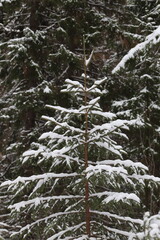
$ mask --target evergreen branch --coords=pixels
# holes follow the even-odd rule
[[[105,216],[109,218],[114,218],[120,220],[129,222],[134,223],[141,225],[143,224],[143,220],[131,218],[131,217],[120,216],[116,214],[108,213],[110,212],[102,212],[94,210],[91,210],[91,213],[102,216]]]
[[[144,42],[138,44],[133,48],[124,56],[120,62],[112,71],[113,75],[114,74],[120,70],[122,68],[124,68],[126,63],[129,59],[134,58],[137,53],[145,49],[149,44],[153,44],[154,45],[160,42],[160,25],[154,32],[147,36]]]
[[[14,210],[19,211],[21,207],[22,208],[26,207],[28,205],[33,205],[37,206],[41,204],[43,204],[43,202],[48,202],[54,200],[58,200],[62,201],[60,200],[76,199],[82,199],[85,197],[78,195],[59,195],[61,196],[45,197],[37,197],[33,199],[25,201],[19,202],[15,204],[9,206],[9,209],[16,209]]]
[[[60,123],[56,121],[53,117],[43,116],[42,115],[42,119],[46,120],[47,121],[52,122],[57,125],[63,128],[65,128],[71,130],[73,132],[83,133],[85,132],[80,129],[81,128],[76,128],[67,124],[68,123]]]
[[[114,201],[118,202],[119,201],[125,201],[132,200],[138,203],[140,203],[140,199],[139,198],[136,194],[132,193],[120,192],[112,192],[104,191],[106,192],[101,192],[95,193],[90,195],[90,197],[96,197],[101,198],[103,196],[107,196],[107,198],[102,201],[106,201],[104,202],[107,203],[114,200]]]
[[[58,174],[54,173],[44,173],[46,174],[37,175],[33,175],[29,177],[20,177],[20,176],[14,180],[13,181],[9,180],[2,183],[0,186],[14,185],[15,184],[24,183],[30,181],[34,181],[42,179],[45,181],[49,180],[47,179],[58,178],[66,178],[79,176],[79,174],[75,173],[69,173],[71,174],[63,173]]]
[[[85,222],[83,222],[79,224],[72,227],[68,227],[67,229],[62,231],[47,239],[48,240],[55,240],[57,237],[59,239],[61,236],[70,231],[71,232],[73,233],[74,232],[81,228],[84,224],[85,226]]]
[[[47,222],[48,220],[62,216],[64,216],[70,214],[77,214],[80,212],[78,211],[72,211],[68,212],[60,212],[52,214],[44,218],[37,220],[34,222],[25,226],[26,227],[21,228],[20,231],[16,232],[14,232],[11,236],[11,237],[17,235],[21,234],[25,231],[28,230],[28,231],[35,226],[40,224],[42,222]]]
[[[46,105],[46,107],[51,109],[56,110],[67,113],[74,114],[85,114],[85,112],[77,110],[78,109],[69,109],[61,107],[58,107],[50,105]]]
[[[107,230],[108,231],[113,232],[115,234],[116,233],[120,235],[128,237],[128,240],[132,240],[135,236],[136,238],[136,234],[132,232],[128,232],[123,230],[121,230],[114,228],[108,227],[103,225],[103,228]]]

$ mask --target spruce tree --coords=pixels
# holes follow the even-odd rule
[[[144,175],[147,169],[143,164],[126,159],[123,159],[124,151],[121,145],[119,145],[119,138],[127,138],[121,129],[127,129],[127,122],[116,118],[116,115],[110,112],[103,112],[98,102],[104,93],[102,86],[107,78],[95,80],[88,76],[87,68],[92,58],[93,52],[88,59],[84,58],[84,72],[82,75],[83,82],[80,82],[69,79],[65,81],[66,87],[61,91],[72,95],[74,100],[72,108],[66,108],[59,106],[48,105],[46,106],[54,111],[54,117],[46,116],[41,117],[48,122],[51,130],[41,135],[39,143],[32,143],[32,148],[23,154],[22,162],[24,166],[28,164],[32,165],[37,164],[43,173],[26,177],[21,176],[11,181],[4,182],[1,186],[7,186],[14,191],[13,200],[10,206],[12,216],[21,227],[15,232],[10,235],[12,239],[49,239],[47,240],[59,239],[131,239],[136,236],[134,231],[139,228],[143,221],[133,216],[132,208],[137,209],[136,205],[140,203],[139,192],[143,185],[143,180],[148,176]]]
[[[130,93],[130,97],[123,95],[123,100],[113,102],[113,106],[118,110],[118,115],[123,118],[133,119],[137,119],[134,122],[133,120],[131,130],[129,136],[131,140],[130,143],[131,143],[128,147],[130,153],[130,157],[134,158],[136,161],[140,161],[149,167],[150,173],[158,177],[159,177],[159,148],[160,150],[159,141],[159,116],[160,118],[159,93],[159,47],[158,45],[160,41],[160,28],[158,27],[151,34],[147,36],[144,42],[140,43],[130,50],[128,54],[124,57],[118,65],[113,71],[114,73],[122,68],[126,68],[123,72],[129,82],[128,88]],[[146,207],[146,211],[150,211],[152,214],[156,214],[159,210],[159,190],[153,190],[146,184],[145,192],[144,201]]]

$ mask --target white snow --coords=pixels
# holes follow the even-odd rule
[[[55,235],[47,239],[48,240],[62,239],[63,238],[59,238],[67,232],[72,232],[76,231],[76,230],[81,228],[81,227],[87,223],[83,222],[79,224],[71,227],[69,227],[65,230],[61,231],[56,234],[53,234]],[[81,240],[85,238],[80,238]]]
[[[91,213],[98,214],[99,215],[106,216],[117,219],[124,221],[127,221],[141,225],[143,224],[143,220],[131,218],[132,217],[120,216],[116,214],[113,214],[108,212],[94,211],[96,210],[93,211],[92,209]]]
[[[37,175],[33,175],[29,177],[20,177],[20,176],[16,178],[16,179],[12,181],[10,180],[3,182],[0,186],[14,185],[15,184],[24,183],[30,181],[34,181],[42,179],[45,181],[46,181],[52,178],[57,178],[72,177],[78,176],[78,174],[76,173],[69,173],[71,174],[63,173],[58,174],[54,173],[44,173],[46,174]]]
[[[85,66],[88,67],[88,66],[91,61],[94,51],[93,49],[88,59],[85,59]]]
[[[142,93],[148,93],[149,91],[148,92],[147,87],[145,87],[139,92]]]
[[[122,147],[119,145],[115,145],[115,147],[112,143],[112,140],[111,142],[107,141],[109,142],[105,141],[107,142],[97,141],[96,142],[94,138],[93,141],[94,139],[93,144],[95,144],[100,148],[104,148],[109,151],[113,153],[121,158],[122,158],[122,156],[120,150],[122,150]],[[92,142],[89,143],[92,144]]]
[[[62,27],[58,27],[57,30],[57,31],[62,32],[66,34],[66,32]]]
[[[137,118],[129,121],[129,125],[138,126],[144,126],[145,125],[143,120],[139,114],[137,117]]]
[[[122,230],[120,230],[118,229],[105,226],[102,226],[108,231],[110,231],[121,235],[124,236],[128,237],[128,240],[134,239],[132,238],[134,237],[137,235],[135,233]]]
[[[48,202],[54,200],[62,200],[73,199],[77,199],[84,198],[83,196],[77,195],[59,195],[61,196],[45,197],[37,197],[33,199],[26,201],[22,201],[9,206],[9,209],[16,209],[16,211],[20,211],[20,209],[25,207],[29,205],[33,205],[37,206],[41,204],[44,204],[44,202]]]
[[[133,239],[138,239],[142,240],[147,238],[148,239],[154,239],[152,240],[160,239],[160,216],[159,212],[157,215],[150,216],[149,212],[146,212],[144,216],[144,221],[143,223],[144,231],[136,234],[136,238]],[[130,239],[132,240],[132,238]]]
[[[103,201],[103,202],[108,203],[111,201],[113,201],[113,200],[117,202],[119,201],[123,201],[132,200],[136,202],[140,203],[140,200],[138,196],[132,193],[116,192],[112,192],[104,191],[106,192],[101,192],[89,195],[91,196],[89,197],[96,197],[94,196],[98,197],[107,196]]]
[[[71,130],[73,132],[84,133],[84,131],[79,128],[76,128],[67,124],[66,122],[62,123],[57,122],[53,117],[43,116],[42,115],[42,119],[46,120],[47,121],[52,122],[57,125],[58,125],[63,128]]]
[[[89,102],[88,104],[93,106],[94,105],[100,100],[100,97],[96,97],[98,98],[95,98],[90,101]]]
[[[36,156],[37,154],[38,156],[39,151],[38,153],[38,150],[27,150],[29,151],[25,151],[23,154],[23,158],[24,157],[28,156],[27,157],[34,155]],[[36,153],[36,155],[34,154]]]
[[[160,133],[160,128],[159,126],[156,130],[156,132]]]
[[[108,119],[112,119],[116,117],[117,116],[113,113],[109,112],[105,112],[93,110],[92,109],[91,114],[101,116]]]
[[[103,137],[104,135],[104,134],[109,136],[110,133],[114,134],[113,133],[119,134],[117,133],[121,134],[120,132],[116,132],[120,129],[124,129],[128,130],[128,126],[125,124],[128,124],[128,121],[124,120],[116,119],[118,120],[113,121],[110,123],[105,123],[101,125],[95,125],[90,131],[91,134],[101,131],[103,132]],[[123,137],[125,137],[124,133],[123,135],[122,133]]]
[[[29,197],[34,194],[37,190],[43,186],[44,182],[44,180],[42,179],[40,179],[35,186],[32,192]],[[36,200],[36,202],[37,202],[37,201]]]
[[[160,183],[160,178],[158,177],[156,177],[152,175],[140,175],[134,174],[128,177],[130,178],[134,178],[138,180],[138,179],[152,181],[155,183]]]
[[[68,79],[65,80],[66,86],[66,88],[61,90],[61,92],[68,92],[77,94],[81,94],[81,95],[85,92],[90,93],[88,94],[93,93],[103,94],[101,93],[105,91],[104,90],[102,91],[98,88],[96,87],[98,86],[102,84],[102,83],[106,81],[107,78],[106,77],[100,80],[96,80],[92,86],[88,88],[85,88],[82,84],[77,81],[75,81]],[[85,76],[83,72],[82,77],[84,77]],[[89,78],[89,76],[86,77]]]
[[[47,85],[43,91],[45,93],[51,93],[52,92],[50,88],[49,88]]]
[[[125,167],[129,167],[129,168],[131,167],[138,168],[142,170],[142,169],[146,171],[148,170],[148,167],[143,164],[139,162],[134,162],[130,160],[125,160],[117,159],[115,160],[104,160],[100,162],[97,162],[97,164],[104,165],[102,164],[111,165],[115,165],[113,166],[119,165],[123,165]]]
[[[0,0],[0,7],[2,7],[2,4],[6,2],[10,3],[15,0]]]
[[[101,173],[102,171],[104,172],[105,170],[106,174],[112,175],[113,174],[117,174],[121,176],[122,178],[122,175],[125,179],[126,178],[128,173],[127,170],[120,166],[116,167],[114,167],[107,165],[98,165],[94,166],[90,165],[86,170],[87,176],[87,178],[91,178],[89,177],[95,174]]]
[[[57,218],[60,216],[64,216],[70,214],[75,214],[75,215],[80,212],[76,211],[70,211],[68,212],[60,212],[52,214],[44,218],[39,219],[30,224],[29,224],[24,227],[19,230],[21,231],[15,232],[11,235],[11,237],[16,235],[20,234],[25,231],[28,230],[28,231],[32,229],[32,227],[36,226],[34,225],[40,225],[38,224],[44,221],[46,222],[50,219]],[[81,226],[79,225],[81,224],[77,225],[77,226]],[[51,237],[50,240],[52,239],[53,240]],[[83,224],[85,223],[80,223]]]
[[[124,68],[126,63],[129,59],[134,58],[136,54],[140,51],[141,51],[146,48],[149,44],[153,44],[154,45],[160,42],[160,25],[154,32],[147,36],[144,42],[138,44],[133,48],[125,55],[117,66],[112,70],[112,74],[116,73],[117,72],[122,68]]]
[[[140,79],[144,79],[147,78],[151,80],[152,80],[153,77],[149,76],[151,75],[145,74],[141,76],[140,75]]]
[[[153,103],[150,105],[150,108],[157,109],[155,110],[160,110],[160,105]]]
[[[66,83],[70,86],[70,85],[73,86],[74,86],[83,90],[84,90],[84,88],[82,84],[80,82],[71,80],[70,79],[66,79],[65,82]],[[62,91],[63,93],[63,90]]]
[[[74,114],[85,114],[85,111],[81,111],[81,108],[80,110],[76,109],[71,109],[65,108],[58,106],[46,105],[47,109],[48,108],[62,112]]]

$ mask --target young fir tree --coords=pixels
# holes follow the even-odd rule
[[[11,215],[19,226],[15,232],[11,234],[10,238],[17,239],[46,239],[50,240],[59,239],[117,239],[132,239],[136,237],[135,232],[139,228],[143,221],[138,218],[135,218],[132,209],[137,209],[136,206],[140,201],[138,194],[143,185],[143,181],[147,176],[144,174],[147,169],[143,164],[129,160],[123,160],[124,151],[118,143],[119,138],[126,138],[126,135],[120,129],[127,129],[126,121],[115,119],[115,114],[108,112],[103,112],[99,104],[100,97],[104,92],[101,86],[107,79],[95,80],[89,77],[87,73],[87,69],[91,59],[92,53],[88,59],[84,58],[84,72],[82,75],[83,82],[80,82],[68,79],[65,82],[66,86],[62,91],[72,95],[74,99],[73,106],[70,108],[48,105],[46,106],[55,112],[54,117],[44,116],[42,117],[53,129],[41,135],[39,143],[32,143],[32,149],[24,152],[22,161],[24,165],[27,164],[33,165],[36,163],[41,168],[42,174],[34,175],[27,177],[19,177],[12,181],[6,181],[1,186],[9,186],[13,191],[13,196],[12,205],[10,205]]]

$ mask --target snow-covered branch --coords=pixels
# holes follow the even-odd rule
[[[20,209],[25,207],[29,205],[32,205],[37,206],[41,204],[44,204],[44,202],[47,202],[55,200],[58,200],[62,201],[60,200],[76,199],[81,199],[85,197],[78,195],[60,195],[60,196],[44,197],[37,197],[33,199],[26,201],[22,201],[20,202],[9,206],[10,209],[15,209],[16,211],[20,211]]]
[[[135,55],[139,52],[143,50],[148,46],[150,45],[154,45],[160,42],[160,25],[154,32],[147,36],[144,42],[138,44],[133,48],[125,55],[117,66],[112,70],[112,74],[114,74],[120,70],[121,68],[125,68],[125,65],[128,60],[135,57]]]
[[[50,220],[51,219],[59,217],[70,214],[76,214],[80,212],[76,211],[71,211],[69,212],[61,212],[55,213],[44,218],[37,220],[34,222],[25,226],[26,227],[20,228],[22,229],[18,232],[15,232],[11,235],[13,236],[18,235],[22,233],[27,230],[27,231],[34,227],[35,225],[39,225],[40,223],[44,221],[46,222]]]
[[[116,214],[114,214],[107,212],[102,212],[94,210],[95,211],[91,211],[91,213],[97,214],[102,216],[106,216],[110,218],[113,218],[118,219],[124,221],[126,221],[129,222],[127,221],[141,225],[143,224],[143,221],[139,219],[135,219],[130,217],[120,216]]]
[[[34,181],[42,179],[44,180],[44,182],[50,179],[55,178],[65,178],[78,176],[78,174],[76,173],[62,173],[58,174],[54,173],[44,173],[46,174],[37,175],[33,175],[29,177],[20,177],[20,176],[14,180],[13,181],[9,180],[2,183],[1,186],[5,186],[12,185],[16,184],[23,183],[30,181]]]

